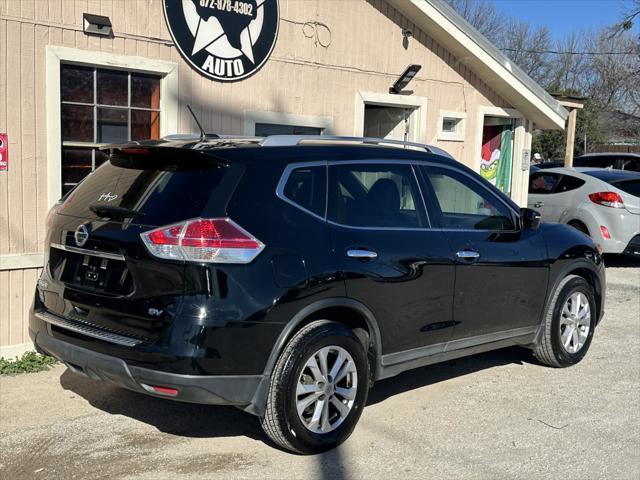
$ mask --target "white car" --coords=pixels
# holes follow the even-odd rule
[[[529,184],[528,207],[540,211],[543,221],[568,224],[588,235],[601,246],[604,253],[626,253],[640,256],[640,173],[629,171],[584,167],[582,168],[554,168],[541,170],[531,173]]]

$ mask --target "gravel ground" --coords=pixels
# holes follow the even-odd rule
[[[583,363],[568,369],[552,369],[538,365],[525,350],[512,348],[418,369],[376,384],[370,394],[370,400],[352,437],[341,447],[324,455],[302,457],[277,450],[262,433],[256,418],[233,408],[191,405],[155,399],[76,376],[60,365],[48,372],[0,378],[0,478],[15,479],[171,478],[176,479],[243,478],[401,478],[434,477],[483,479],[492,478],[640,479],[640,268],[608,267],[607,314],[596,333],[591,349]]]

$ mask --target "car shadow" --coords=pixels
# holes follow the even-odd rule
[[[60,384],[64,389],[72,392],[88,401],[93,407],[113,415],[122,415],[153,426],[162,432],[178,436],[196,438],[245,436],[258,440],[267,441],[256,418],[243,412],[235,407],[197,404],[167,400],[124,389],[106,382],[92,380],[67,369],[60,377]]]
[[[113,415],[122,415],[153,426],[162,432],[182,437],[197,438],[246,436],[276,447],[263,432],[257,418],[234,407],[193,404],[162,399],[127,390],[105,382],[95,381],[67,370],[60,376],[60,383],[63,388],[87,400],[93,407]],[[401,393],[486,369],[502,365],[535,361],[526,350],[514,347],[476,355],[429,366],[405,372],[395,377],[377,382],[370,391],[367,404],[371,405],[379,403]],[[339,475],[340,471],[331,467],[332,473]],[[327,462],[326,467],[332,466],[334,462]]]
[[[511,347],[460,358],[407,371],[394,377],[376,382],[369,393],[367,405],[373,405],[405,392],[445,381],[451,379],[471,374],[483,370],[499,366],[511,364],[539,364],[529,350],[519,347]]]
[[[622,255],[604,254],[604,262],[606,267],[623,268],[640,268],[640,257],[636,256],[626,255]]]

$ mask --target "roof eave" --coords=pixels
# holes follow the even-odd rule
[[[476,30],[471,26],[447,4],[440,0],[389,0],[394,6],[415,24],[451,52],[454,56],[481,77],[483,81],[509,102],[527,118],[531,120],[541,129],[564,129],[568,112],[539,85],[535,82]]]

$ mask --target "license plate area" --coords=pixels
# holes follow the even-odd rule
[[[65,284],[81,290],[118,295],[124,295],[130,293],[133,289],[131,278],[125,261],[73,252],[51,248],[51,266],[56,266],[52,270],[53,275]]]

